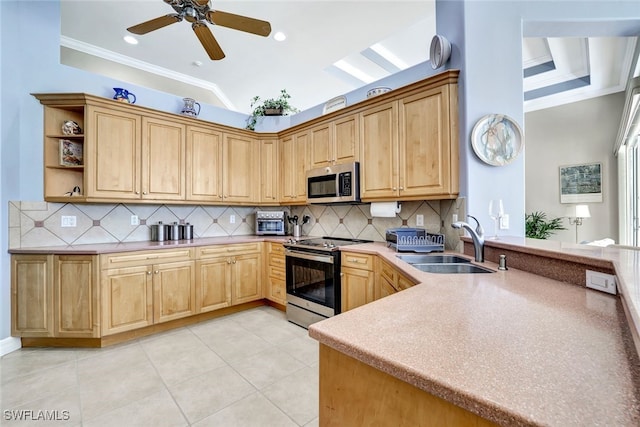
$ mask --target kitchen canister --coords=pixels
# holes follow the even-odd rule
[[[151,240],[154,241],[163,241],[167,240],[167,226],[160,221],[156,224],[151,225]]]
[[[172,224],[168,225],[168,240],[180,240],[180,230],[181,230],[179,225],[177,221]]]
[[[180,233],[181,239],[188,240],[194,239],[193,238],[193,227],[190,223],[186,223],[186,224],[179,225],[181,230]]]

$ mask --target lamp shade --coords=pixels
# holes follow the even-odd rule
[[[591,217],[589,207],[588,205],[576,205],[575,210],[575,217],[580,218],[589,218]]]
[[[589,207],[588,205],[574,205],[566,208],[565,217],[570,218],[591,218]]]

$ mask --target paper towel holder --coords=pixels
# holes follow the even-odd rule
[[[377,216],[382,217],[394,217],[401,212],[401,204],[398,200],[395,203],[395,208],[394,210],[392,202],[388,202],[378,203],[381,205],[387,205],[385,212],[379,215],[374,213],[373,207],[376,202],[371,202],[371,214],[373,218]]]

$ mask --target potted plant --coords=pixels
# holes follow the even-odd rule
[[[567,230],[562,225],[562,218],[556,218],[549,220],[546,219],[546,214],[543,212],[534,212],[530,214],[525,214],[525,225],[526,237],[540,239],[548,239],[556,230]]]
[[[260,99],[259,96],[255,96],[252,100],[250,107],[253,109],[251,114],[247,121],[247,129],[251,130],[255,130],[255,126],[257,122],[257,118],[261,116],[266,116],[285,115],[288,113],[295,113],[299,110],[289,104],[289,99],[292,97],[287,93],[286,89],[281,89],[279,97],[267,99],[259,104]]]

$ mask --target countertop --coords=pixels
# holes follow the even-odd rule
[[[247,235],[243,236],[225,236],[217,237],[199,238],[188,240],[166,241],[161,242],[155,241],[145,241],[112,243],[57,246],[51,246],[20,248],[9,249],[8,253],[17,254],[54,254],[77,255],[90,255],[134,251],[153,250],[228,244],[246,243],[267,241],[283,243],[292,238],[291,236],[262,236]]]
[[[607,425],[640,426],[640,365],[627,319],[619,297],[515,269],[487,274],[442,275],[422,272],[395,257],[396,253],[379,243],[348,246],[349,251],[378,254],[419,283],[411,288],[310,326],[308,334],[320,342],[428,392],[502,425],[549,425],[566,426]],[[624,281],[633,283],[625,292],[638,285],[637,263],[629,262],[634,252],[616,249],[546,247],[529,239],[513,238],[498,243],[569,257],[595,258],[603,262],[614,262]],[[487,261],[484,265],[497,270],[496,264]]]

